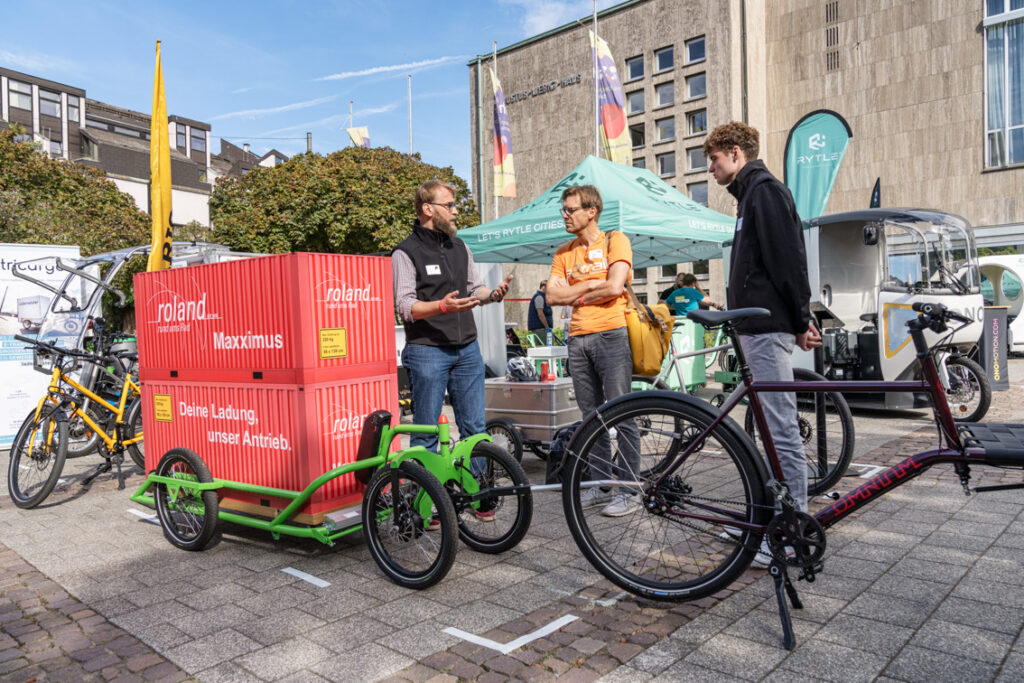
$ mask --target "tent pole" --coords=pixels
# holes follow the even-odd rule
[[[593,20],[594,46],[592,50],[594,90],[594,113],[595,117],[594,138],[595,142],[594,155],[600,158],[600,152],[599,129],[600,125],[599,102],[598,69],[596,50],[598,36],[597,29],[597,0],[593,1]]]

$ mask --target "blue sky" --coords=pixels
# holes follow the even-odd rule
[[[469,182],[471,162],[468,59],[490,51],[495,40],[500,48],[591,13],[593,0],[456,0],[430,3],[407,0],[269,0],[197,2],[191,0],[112,2],[9,0],[3,3],[6,31],[0,47],[0,66],[85,89],[88,97],[147,113],[151,110],[155,41],[162,40],[163,71],[169,113],[211,123],[214,153],[222,136],[239,145],[248,141],[257,153],[275,148],[288,155],[305,150],[305,133],[312,132],[314,152],[327,153],[348,146],[349,101],[353,101],[355,126],[368,126],[372,144],[409,151],[408,74],[412,74],[413,149],[428,163],[451,167]],[[599,10],[615,4],[614,0],[600,0]]]

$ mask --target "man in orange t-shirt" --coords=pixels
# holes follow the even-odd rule
[[[546,295],[550,305],[573,305],[568,341],[568,362],[577,401],[584,417],[603,403],[630,391],[632,364],[625,315],[628,295],[624,288],[631,279],[632,251],[628,238],[620,232],[603,233],[597,224],[603,205],[599,191],[592,185],[570,186],[562,194],[562,214],[567,230],[575,239],[559,248],[554,255]],[[594,479],[636,481],[639,474],[639,434],[632,422],[628,421],[619,427],[617,436],[618,456],[613,460],[608,436],[602,436],[591,453],[591,466]],[[614,491],[596,486],[584,490],[580,502],[584,509],[602,505],[601,515],[623,516],[638,510],[636,487],[620,487]]]

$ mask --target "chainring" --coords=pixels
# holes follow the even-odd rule
[[[826,547],[826,538],[824,529],[814,517],[802,511],[792,511],[796,518],[794,525],[788,524],[782,514],[775,515],[766,528],[765,537],[773,557],[777,561],[788,566],[809,569],[818,564],[824,555]],[[792,555],[787,554],[787,547],[793,551]]]

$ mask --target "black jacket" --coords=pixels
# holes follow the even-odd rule
[[[731,252],[729,278],[727,294],[729,308],[762,307],[771,311],[771,317],[745,320],[737,326],[742,335],[774,332],[787,332],[795,335],[807,331],[810,321],[809,303],[810,295],[805,247],[801,223],[790,191],[769,172],[761,160],[747,162],[727,189],[738,201],[736,230]]]
[[[408,255],[416,270],[416,293],[418,301],[433,301],[441,299],[452,291],[458,290],[460,297],[468,297],[468,256],[466,244],[460,238],[450,238],[442,232],[423,227],[416,219],[411,235],[392,251],[400,250]],[[459,346],[470,343],[477,338],[477,331],[471,310],[460,313],[451,313],[404,323],[406,342],[440,347]]]

